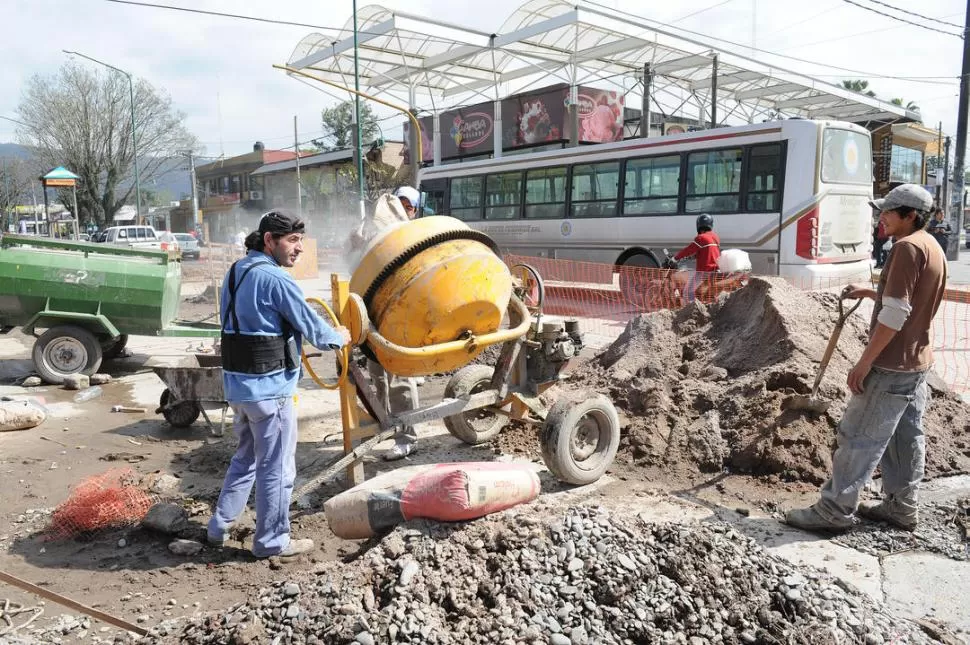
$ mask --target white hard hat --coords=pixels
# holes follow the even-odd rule
[[[395,190],[394,195],[395,197],[407,199],[410,203],[416,209],[420,207],[420,194],[414,187],[404,185]]]

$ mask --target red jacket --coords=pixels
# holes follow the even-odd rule
[[[718,235],[712,231],[708,231],[698,234],[695,238],[692,243],[687,246],[675,255],[675,259],[679,260],[696,255],[696,270],[702,272],[715,272],[718,270],[717,261],[720,256],[720,240]]]

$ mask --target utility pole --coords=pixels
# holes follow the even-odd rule
[[[651,121],[650,107],[652,88],[652,73],[650,63],[644,63],[642,83],[643,85],[643,94],[641,107],[640,136],[647,139],[650,135]]]
[[[963,220],[964,196],[965,181],[964,176],[965,168],[968,122],[968,109],[970,109],[970,64],[970,0],[967,0],[966,11],[963,33],[963,55],[960,82],[960,87],[952,195],[951,196],[949,219],[953,233],[950,237],[947,252],[947,260],[957,260],[959,256],[959,232],[962,228]]]
[[[197,185],[196,170],[193,151],[189,149],[188,154],[190,175],[191,187],[191,196],[192,204],[191,208],[192,212],[192,230],[194,231],[199,227],[198,206]]]
[[[294,115],[293,121],[294,127],[294,147],[296,156],[295,159],[296,181],[297,205],[297,213],[298,217],[302,218],[302,201],[301,178],[300,159],[298,133],[297,122],[297,115]]]
[[[942,143],[942,120],[938,124],[938,133],[937,150],[935,175],[936,197],[937,206],[943,209],[944,205],[942,199],[945,199],[945,193],[940,191],[943,183],[943,178],[941,177],[942,169],[941,165],[942,159],[941,155],[943,146]]]
[[[358,27],[357,18],[357,1],[353,0],[352,4],[353,16],[354,69],[355,91],[354,117],[355,123],[355,152],[357,159],[357,165],[359,200],[359,214],[362,221],[365,217],[365,183],[362,144],[362,132],[360,102],[359,59]]]

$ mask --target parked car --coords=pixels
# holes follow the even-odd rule
[[[188,233],[175,233],[173,234],[179,245],[183,258],[187,258],[200,259],[200,246],[198,240],[192,235]]]
[[[172,233],[166,231],[158,232],[152,226],[138,225],[109,227],[105,230],[103,235],[105,243],[126,246],[133,248],[153,248],[171,251],[179,251],[179,246],[178,242]]]

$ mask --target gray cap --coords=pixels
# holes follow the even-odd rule
[[[883,198],[870,201],[869,204],[874,208],[880,211],[888,211],[903,207],[913,208],[927,213],[933,208],[933,199],[929,192],[921,186],[914,184],[903,184],[893,189]]]

